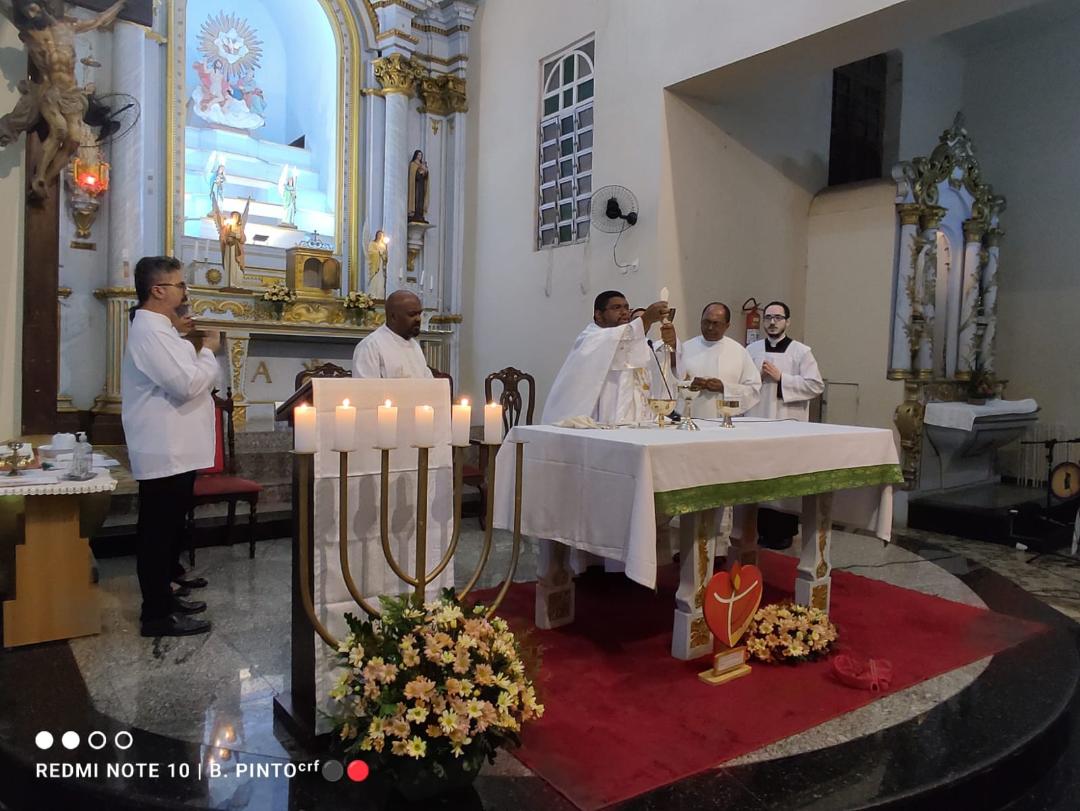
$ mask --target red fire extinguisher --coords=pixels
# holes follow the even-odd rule
[[[742,305],[742,309],[745,314],[745,339],[744,344],[747,346],[760,339],[761,308],[755,298],[751,297],[746,300]]]

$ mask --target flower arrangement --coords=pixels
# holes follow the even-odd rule
[[[364,311],[374,309],[375,304],[373,298],[364,292],[354,291],[348,294],[344,301],[344,308],[351,310],[359,310]]]
[[[979,368],[974,371],[968,385],[968,394],[969,400],[978,401],[984,401],[998,396],[998,387],[996,378],[992,372],[984,368]]]
[[[295,295],[294,291],[290,290],[284,282],[275,281],[266,288],[262,297],[265,301],[286,303],[295,300]]]
[[[838,637],[838,631],[825,612],[820,609],[787,602],[762,607],[756,613],[748,629],[745,643],[749,655],[763,662],[798,662],[816,659],[824,656]]]
[[[486,758],[493,762],[496,748],[519,744],[518,734],[524,722],[541,717],[545,709],[537,700],[534,684],[527,674],[520,644],[503,619],[484,617],[484,607],[463,608],[449,588],[437,600],[421,605],[410,597],[382,598],[383,614],[374,623],[346,615],[351,632],[337,650],[342,673],[331,695],[342,712],[335,720],[337,734],[349,753],[374,751],[383,766],[401,773],[424,760],[436,774],[445,771],[445,765],[476,774]]]

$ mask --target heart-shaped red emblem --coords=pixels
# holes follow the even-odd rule
[[[720,642],[729,647],[734,647],[745,632],[758,608],[763,594],[762,574],[755,565],[740,566],[737,562],[730,571],[722,571],[713,576],[706,586],[705,594],[704,614],[708,625],[713,634]]]

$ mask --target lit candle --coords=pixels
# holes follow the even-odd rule
[[[355,438],[356,408],[349,405],[349,401],[346,397],[341,404],[335,408],[335,435],[334,450],[343,451],[352,451],[356,449]]]
[[[660,301],[667,301],[669,297],[669,291],[666,286],[661,288],[660,295]]]
[[[484,409],[484,444],[498,444],[502,441],[503,433],[503,425],[502,421],[503,411],[502,405],[498,403],[488,403]]]
[[[378,406],[378,419],[376,436],[377,440],[376,448],[385,449],[391,449],[396,447],[397,439],[397,407],[392,405],[390,400],[386,400],[384,405]]]
[[[314,453],[316,449],[316,410],[312,405],[302,404],[294,409],[294,450],[299,453]]]
[[[462,399],[461,404],[452,406],[452,445],[457,446],[469,446],[471,422],[471,407],[467,399]]]
[[[431,448],[434,444],[434,409],[429,405],[415,406],[414,417],[414,444],[418,447],[424,447]]]

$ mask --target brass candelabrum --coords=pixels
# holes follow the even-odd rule
[[[389,505],[390,448],[381,448],[380,495],[380,535],[384,556],[393,573],[411,588],[419,601],[423,601],[426,589],[449,565],[457,549],[461,532],[464,446],[452,446],[453,466],[453,529],[450,543],[442,559],[431,571],[427,570],[427,538],[429,459],[430,447],[415,446],[418,456],[415,555],[415,571],[412,576],[404,570],[396,559],[391,547],[388,523]],[[311,566],[314,544],[309,521],[311,507],[309,493],[314,464],[314,453],[295,452],[299,458],[300,591],[304,610],[312,626],[325,643],[337,651],[340,643],[329,631],[316,614],[310,587]],[[348,451],[336,451],[339,455],[339,560],[345,585],[354,602],[373,619],[380,617],[380,611],[362,595],[352,575],[347,538],[349,500],[348,495]],[[522,485],[524,442],[515,441],[515,487],[512,554],[507,573],[494,600],[486,609],[485,617],[489,617],[498,609],[510,587],[520,557]],[[486,526],[482,551],[475,571],[463,589],[457,591],[457,599],[462,600],[472,591],[485,569],[492,548],[496,460],[499,443],[484,443],[493,448],[485,474],[487,493]]]

